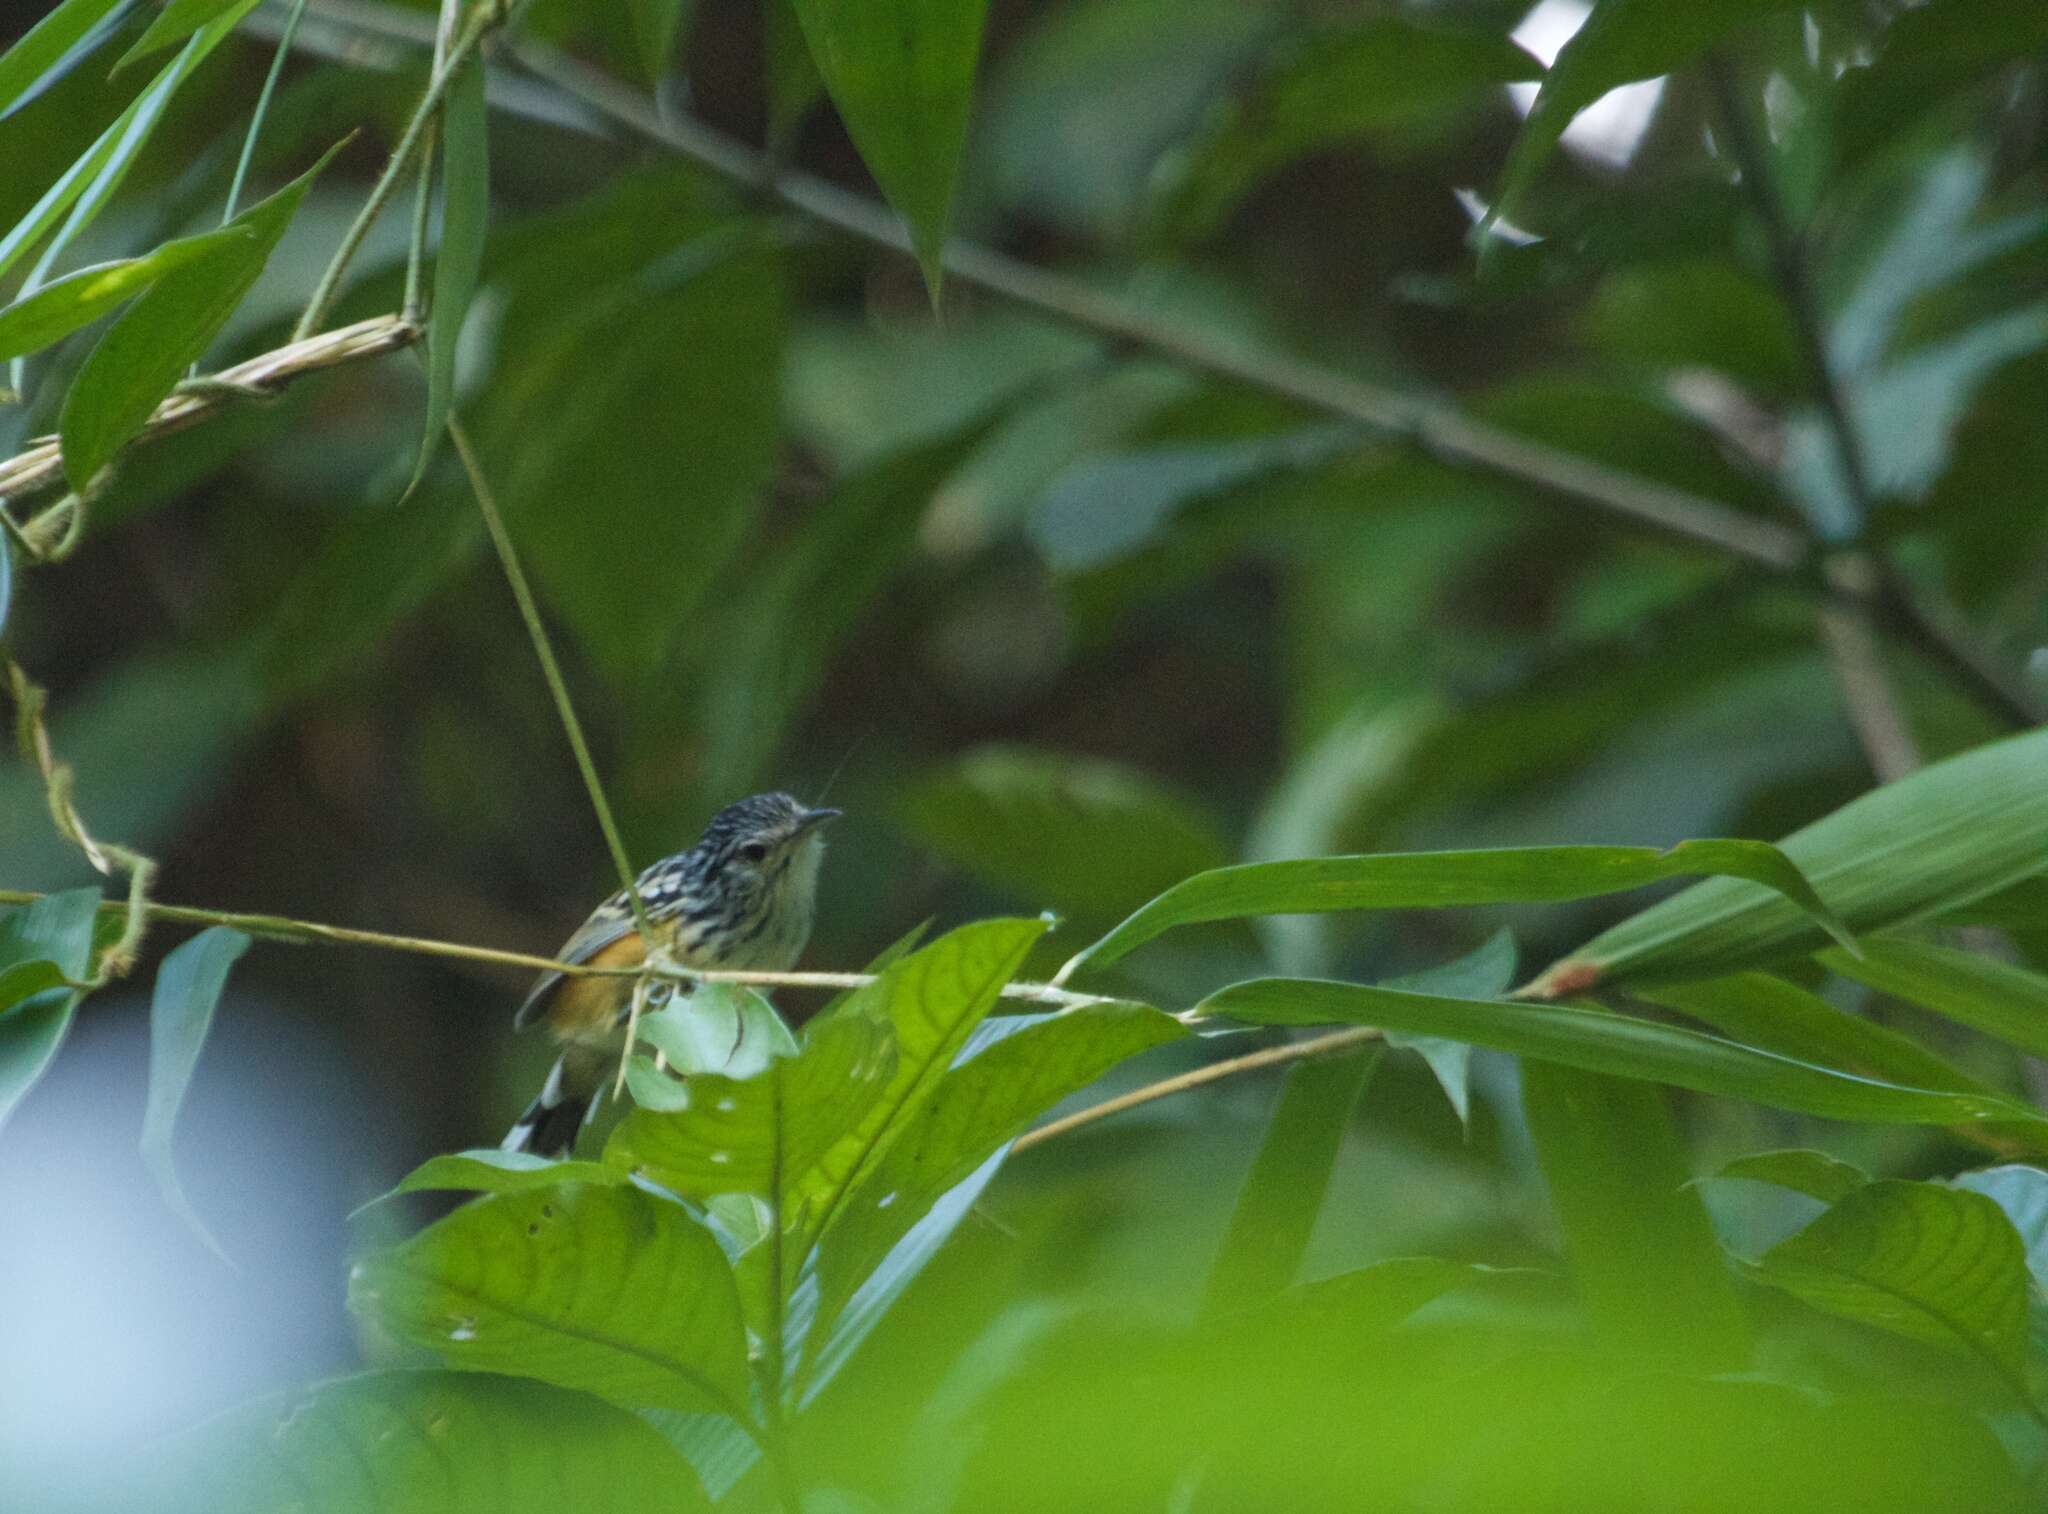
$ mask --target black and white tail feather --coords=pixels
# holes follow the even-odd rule
[[[525,1152],[553,1159],[562,1159],[571,1156],[579,1133],[589,1121],[603,1092],[601,1078],[594,1087],[581,1089],[570,1068],[573,1049],[557,1059],[542,1089],[501,1141],[501,1149],[508,1152]]]

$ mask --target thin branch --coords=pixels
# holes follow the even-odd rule
[[[289,944],[316,944],[363,948],[512,967],[575,977],[662,977],[685,983],[718,982],[752,987],[831,991],[863,988],[877,981],[878,974],[849,972],[702,970],[678,966],[609,967],[490,947],[352,928],[264,913],[238,912],[164,904],[150,899],[141,910],[147,921],[203,927],[221,925],[258,938]],[[1001,997],[1065,1010],[1119,1001],[1101,996],[1061,991],[1041,982],[1019,981],[1004,986]],[[31,904],[48,895],[35,891],[0,889],[0,907]],[[102,913],[126,914],[127,904],[109,899],[99,906]]]
[[[533,594],[495,500],[460,419],[450,413],[447,430],[464,467],[532,643],[637,926],[651,952],[658,939],[636,884],[637,875],[626,851],[601,780]]]
[[[1822,641],[1850,719],[1875,775],[1881,783],[1891,783],[1919,769],[1924,759],[1882,658],[1882,648],[1868,608],[1824,603],[1818,612]],[[1874,588],[1874,568],[1868,556],[1859,553],[1831,559],[1828,569],[1831,579],[1841,582],[1859,597],[1867,598]]]
[[[454,76],[489,31],[504,18],[499,0],[478,0],[440,62],[434,69],[427,87],[378,178],[322,274],[294,330],[294,339],[303,339],[318,330],[334,300],[351,261],[401,180],[426,134],[428,123],[437,118],[441,102]]]
[[[1109,1116],[1234,1075],[1347,1049],[1379,1038],[1384,1033],[1377,1027],[1354,1027],[1301,1041],[1292,1042],[1218,1062],[1145,1086],[1075,1112],[1026,1133],[1013,1143],[1012,1153],[1022,1151]]]
[[[180,391],[161,403],[137,439],[149,441],[215,417],[241,394],[253,392],[272,394],[307,374],[403,349],[420,340],[420,329],[397,315],[384,315],[293,343],[239,363],[212,376],[218,385]],[[0,497],[16,499],[63,483],[64,477],[59,440],[54,435],[33,439],[18,455],[0,461]]]

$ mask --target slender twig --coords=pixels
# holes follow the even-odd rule
[[[283,943],[346,946],[490,964],[583,977],[633,977],[649,974],[685,982],[719,982],[754,987],[831,991],[864,988],[880,976],[872,973],[693,969],[684,967],[600,966],[505,949],[347,927],[264,913],[240,912],[165,904],[151,900],[142,906],[149,921],[192,926],[226,926],[256,937]],[[1004,985],[1001,997],[1068,1010],[1118,1001],[1100,996],[1063,991],[1044,983],[1019,981]],[[28,905],[48,895],[36,891],[0,889],[0,906]],[[124,913],[127,906],[114,900],[101,903],[102,913]]]
[[[492,492],[462,423],[451,414],[446,426],[469,480],[540,664],[597,819],[641,935],[650,946],[658,939],[636,885],[636,872],[631,863],[535,599]]]
[[[215,374],[216,385],[182,389],[160,404],[138,438],[149,441],[215,417],[243,393],[273,393],[304,375],[406,348],[419,340],[420,329],[395,314],[372,318],[266,352]],[[55,486],[64,480],[60,443],[54,435],[33,439],[18,455],[0,461],[0,497],[15,499]]]
[[[222,218],[223,226],[234,219],[258,141],[287,58],[290,53],[306,8],[307,0],[294,0],[284,20],[277,46],[260,92],[241,148],[228,192]]]
[[[317,331],[333,302],[350,262],[401,180],[437,112],[452,78],[486,35],[502,18],[503,10],[496,0],[477,0],[442,61],[432,72],[428,85],[384,167],[319,280],[294,330],[294,340],[303,339]]]
[[[1882,648],[1869,611],[1862,607],[1828,603],[1819,608],[1819,623],[1823,644],[1848,713],[1877,780],[1886,784],[1906,776],[1922,766],[1923,757],[1882,659]],[[1829,561],[1830,576],[1844,581],[1854,577],[1851,587],[1858,595],[1867,595],[1873,587],[1871,562],[1864,554],[1849,554]]]
[[[1144,1104],[1245,1072],[1339,1051],[1379,1038],[1384,1033],[1376,1027],[1354,1027],[1305,1040],[1291,1042],[1211,1064],[1141,1087],[1047,1123],[1016,1139],[1011,1151],[1022,1151],[1083,1126]]]

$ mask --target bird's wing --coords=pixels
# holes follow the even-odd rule
[[[559,959],[571,963],[585,963],[607,947],[635,931],[636,925],[629,901],[622,890],[603,902],[570,938],[557,954]],[[537,980],[515,1016],[515,1029],[523,1029],[539,1018],[550,994],[563,980],[563,974],[552,970],[543,973]]]

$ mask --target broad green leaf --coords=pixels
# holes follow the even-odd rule
[[[1053,1016],[1005,1037],[946,1072],[924,1106],[850,1197],[821,1250],[819,1319],[828,1327],[887,1255],[947,1195],[1041,1114],[1132,1056],[1187,1035],[1180,1022],[1148,1006],[1120,1003],[1083,1008]]]
[[[1663,851],[1648,847],[1565,846],[1351,856],[1242,864],[1191,877],[1152,900],[1066,964],[1066,975],[1084,965],[1104,966],[1175,926],[1250,916],[1574,900],[1631,889],[1674,876],[1712,874],[1752,879],[1785,897],[1787,910],[1809,914],[1839,940],[1848,938],[1807,880],[1776,848],[1758,841],[1689,840]]]
[[[2030,1270],[2038,1286],[2048,1290],[2048,1172],[2032,1166],[2009,1164],[1962,1174],[1952,1180],[1950,1186],[1987,1197],[1999,1206],[2022,1240]]]
[[[694,0],[628,0],[627,9],[635,40],[649,86],[658,88],[667,77],[674,61],[678,39],[694,8]],[[770,16],[781,7],[772,0],[765,12]],[[773,25],[773,20],[765,20],[764,25]]]
[[[638,1029],[640,1039],[665,1055],[670,1065],[680,1074],[716,1073],[732,1079],[749,1079],[764,1069],[772,1058],[795,1054],[800,1046],[786,1024],[762,995],[742,985],[715,982],[696,985],[689,994],[671,999],[661,1010],[642,1016]]]
[[[1858,936],[1958,908],[2038,872],[2048,839],[2048,728],[1986,745],[1929,766],[1897,782],[1878,788],[1784,839],[1782,850]],[[1811,952],[1826,944],[1819,927],[1787,899],[1749,882],[1711,878],[1620,923],[1548,970],[1534,987],[1577,993],[1595,984],[1713,977]]]
[[[1820,953],[1820,960],[1834,972],[1888,994],[1922,1006],[2036,1056],[2048,1055],[2048,977],[2031,969],[1962,950],[1911,940],[1880,938],[1866,943],[1866,957],[1859,961],[1834,951]]]
[[[658,1066],[653,1058],[636,1052],[628,1060],[626,1070],[626,1088],[635,1106],[659,1112],[676,1112],[689,1107],[690,1096],[682,1078]]]
[[[1360,138],[1372,138],[1377,146],[1415,139],[1440,140],[1445,119],[1455,108],[1476,106],[1497,95],[1502,84],[1541,77],[1542,65],[1511,41],[1497,34],[1422,24],[1397,16],[1377,16],[1338,28],[1317,28],[1300,35],[1243,100],[1216,114],[1210,126],[1170,167],[1168,216],[1175,227],[1198,236],[1211,231],[1261,179],[1298,157]]]
[[[1442,994],[1453,998],[1486,999],[1503,997],[1511,986],[1517,962],[1517,947],[1512,933],[1503,929],[1475,951],[1448,964],[1390,980],[1383,986],[1414,992]],[[1470,1044],[1437,1037],[1391,1032],[1385,1038],[1390,1047],[1417,1051],[1429,1066],[1463,1126],[1470,1128]]]
[[[1301,1063],[1287,1074],[1264,1139],[1245,1179],[1206,1286],[1204,1309],[1212,1315],[1249,1307],[1272,1299],[1296,1283],[1346,1131],[1384,1052],[1382,1048],[1369,1046]]]
[[[966,871],[1016,896],[1024,904],[1098,921],[1116,918],[1181,878],[1223,865],[1228,853],[1213,821],[1189,801],[1140,772],[1098,760],[1024,748],[980,747],[914,785],[903,803],[906,822],[917,837]]]
[[[597,1394],[628,1407],[654,1406],[746,1416],[749,1390],[745,1337],[729,1265],[715,1238],[679,1205],[631,1187],[571,1185],[491,1195],[461,1208],[402,1244],[358,1264],[350,1276],[349,1305],[402,1339],[429,1348],[460,1371],[509,1372]]]
[[[1904,1086],[1853,1075],[1683,1029],[1601,1011],[1557,1004],[1472,1000],[1321,980],[1261,979],[1230,986],[1200,1003],[1197,1012],[1259,1024],[1288,1025],[1364,1024],[1386,1029],[1448,1037],[1586,1070],[1654,1081],[1837,1119],[1910,1124],[1960,1124],[2010,1120],[2043,1130],[2048,1120],[2018,1102],[1998,1095]]]
[[[1714,1180],[1738,1179],[1767,1184],[1802,1193],[1831,1205],[1869,1183],[1869,1175],[1857,1167],[1821,1151],[1809,1149],[1788,1149],[1751,1154],[1731,1161],[1711,1176]]]
[[[49,961],[72,980],[83,980],[89,971],[93,933],[100,897],[97,889],[83,888],[49,896],[11,911],[0,924],[0,969]],[[34,993],[0,1014],[0,1127],[48,1068],[64,1039],[81,993],[61,985]]]
[[[875,1022],[848,1016],[810,1036],[796,1056],[774,1059],[764,1071],[746,1080],[701,1073],[687,1080],[688,1107],[673,1112],[634,1109],[610,1136],[603,1155],[606,1165],[641,1173],[678,1194],[695,1199],[721,1193],[782,1194],[870,1111],[888,1087],[896,1061],[887,1037]]]
[[[348,1378],[259,1400],[162,1445],[144,1476],[145,1491],[124,1506],[188,1514],[273,1514],[289,1509],[312,1514],[561,1514],[570,1506],[579,1514],[689,1514],[709,1507],[688,1464],[643,1420],[592,1397],[513,1377],[421,1371],[393,1371]]]
[[[424,1162],[384,1194],[359,1207],[356,1214],[399,1194],[424,1191],[472,1191],[486,1193],[525,1192],[573,1183],[606,1186],[623,1185],[631,1180],[626,1172],[599,1162],[551,1159],[529,1152],[486,1148],[435,1156]]]
[[[811,1163],[794,1168],[798,1183],[783,1218],[798,1236],[797,1258],[828,1230],[938,1088],[972,1032],[993,1007],[1046,927],[1044,921],[995,919],[960,927],[890,967],[873,983],[857,991],[844,1013],[819,1031],[821,1037],[834,1033],[841,1024],[883,1024],[890,1028],[896,1057],[893,1073],[858,1123]]]
[[[174,1127],[231,968],[251,943],[248,935],[219,925],[203,931],[168,953],[159,967],[150,1009],[150,1073],[141,1140],[141,1157],[169,1207],[224,1261],[229,1259],[190,1204],[176,1174],[172,1146]]]
[[[929,917],[908,930],[871,959],[862,970],[866,975],[879,975],[918,947],[929,932],[932,921]],[[826,1002],[805,1026],[807,1037],[818,1026],[840,1013],[853,1002],[856,989],[850,988],[839,992]]]
[[[250,242],[253,233],[243,226],[171,241],[144,256],[79,269],[0,310],[0,358],[10,358],[39,350],[95,320],[136,295],[175,267]]]
[[[1746,1360],[1748,1335],[1739,1299],[1700,1195],[1688,1185],[1689,1169],[1664,1091],[1643,1083],[1536,1059],[1522,1063],[1523,1109],[1560,1226],[1581,1301],[1597,1331],[1617,1350],[1715,1370],[1737,1370]]]
[[[427,336],[428,399],[424,433],[410,488],[416,487],[438,447],[454,402],[458,343],[479,281],[489,224],[490,175],[488,153],[488,124],[483,61],[472,55],[450,82],[442,112],[444,147],[442,157],[443,232],[436,255]]]
[[[63,406],[60,428],[66,474],[74,490],[86,490],[204,352],[255,281],[314,180],[339,149],[339,143],[302,176],[235,218],[225,230],[240,229],[246,237],[200,262],[187,264],[158,279],[108,330],[82,365]]]
[[[987,0],[778,0],[793,5],[821,77],[858,151],[886,197],[908,224],[912,245],[935,300],[940,286],[942,254],[959,163],[965,143]]]
[[[1989,1363],[2022,1397],[2029,1276],[2022,1240],[1998,1205],[1985,1196],[1933,1184],[1888,1179],[1874,1182],[1848,1195],[1803,1230],[1774,1247],[1748,1269],[1751,1276],[1828,1313],[1938,1347],[1970,1353]]]
[[[1945,926],[1983,925],[2005,930],[2031,931],[2048,927],[2048,877],[2030,876],[1985,896],[1934,916],[1932,923]]]
[[[19,961],[0,971],[0,1016],[20,1003],[52,989],[65,986],[65,973],[55,962],[45,960]]]
[[[62,0],[0,56],[0,117],[4,115],[26,92],[33,89],[124,0]]]
[[[178,88],[258,0],[240,0],[234,12],[221,17],[198,32],[19,221],[0,240],[1,276],[70,209],[72,213],[57,240],[57,246],[67,244],[88,224],[109,199],[147,143]]]
[[[1505,214],[1548,157],[1573,117],[1614,88],[1679,70],[1751,23],[1775,12],[1796,8],[1787,0],[1706,0],[1674,7],[1655,0],[1600,0],[1576,35],[1557,53],[1508,159],[1494,214]]]
[[[240,0],[168,0],[141,37],[115,64],[115,73],[150,53],[175,44],[221,17],[228,11],[251,9]]]

